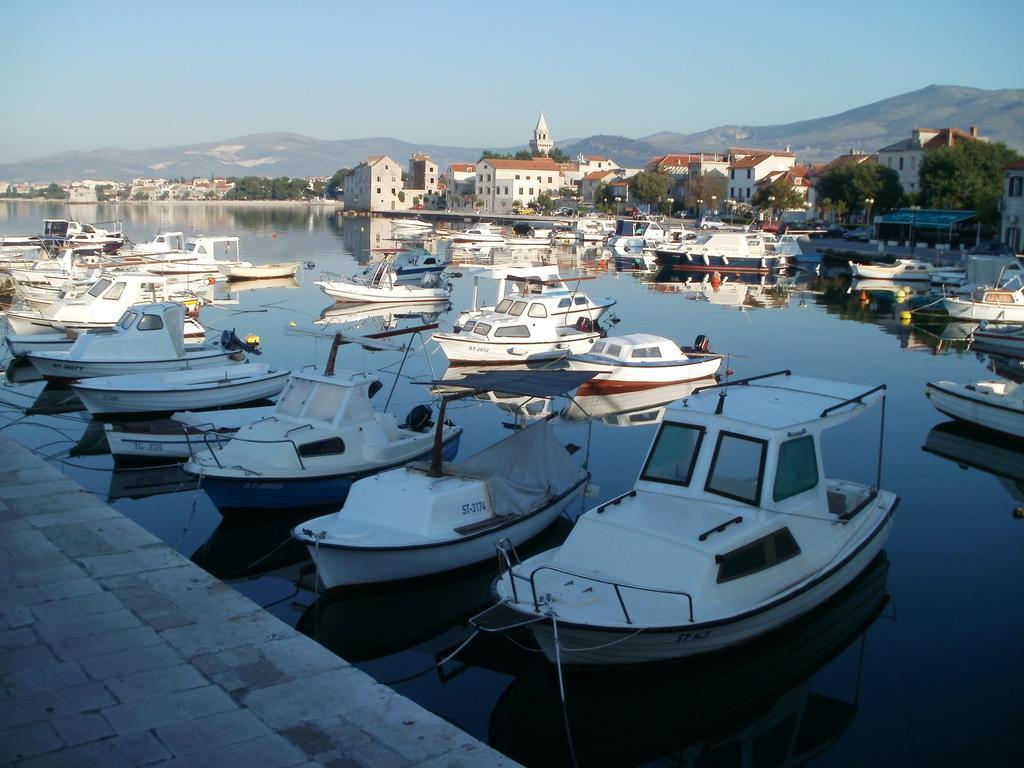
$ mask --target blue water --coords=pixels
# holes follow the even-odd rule
[[[1003,438],[937,426],[948,421],[923,396],[925,382],[940,379],[964,382],[991,376],[992,360],[948,339],[959,330],[900,318],[911,297],[849,292],[846,278],[807,276],[773,287],[754,287],[743,309],[692,299],[645,276],[616,272],[587,253],[557,252],[564,273],[578,267],[596,277],[585,285],[589,294],[616,298],[617,332],[649,331],[688,343],[704,332],[738,377],[777,370],[888,387],[882,485],[902,496],[885,557],[849,595],[782,635],[728,657],[682,665],[660,672],[567,677],[566,708],[579,765],[619,765],[665,763],[732,764],[746,751],[767,764],[808,761],[816,765],[1013,763],[1019,761],[1018,692],[1024,677],[1024,623],[1018,593],[1024,581],[1024,522],[1013,514],[1024,505],[1024,449]],[[439,670],[433,667],[468,636],[464,618],[486,604],[491,565],[449,580],[313,604],[313,593],[294,584],[304,563],[302,548],[285,544],[288,530],[304,516],[259,515],[225,522],[203,492],[175,466],[114,471],[97,432],[82,412],[25,416],[25,408],[68,405],[66,393],[30,383],[3,388],[2,428],[198,563],[376,677],[482,739],[530,764],[570,765],[557,682],[537,655],[503,639],[476,640]],[[297,260],[316,265],[300,273],[298,287],[243,291],[201,311],[203,324],[262,337],[262,362],[281,367],[323,366],[329,345],[316,320],[332,303],[313,283],[321,271],[354,273],[374,249],[392,246],[386,221],[334,216],[330,208],[192,205],[72,207],[69,215],[88,221],[120,219],[132,240],[146,240],[161,229],[241,236],[243,257],[258,262]],[[561,422],[559,435],[583,447],[598,488],[591,505],[630,489],[655,428],[641,419],[637,427]],[[400,369],[400,354],[345,347],[342,366],[383,370],[377,402],[402,417],[416,404],[431,400],[427,382],[447,367],[436,345],[418,346]],[[854,422],[827,441],[829,474],[873,480],[878,415]],[[501,438],[515,415],[490,403],[470,400],[454,405],[448,413],[465,429],[459,454],[466,457]],[[39,232],[42,218],[64,216],[68,209],[58,204],[0,203],[0,235]],[[449,326],[470,301],[471,279],[457,279],[451,305],[437,320]],[[362,333],[432,320],[413,317],[357,319]],[[556,544],[565,527],[552,530],[541,546]]]

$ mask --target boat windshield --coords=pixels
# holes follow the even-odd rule
[[[647,461],[641,474],[641,479],[680,485],[689,485],[704,433],[704,427],[667,422],[663,422],[649,454]]]
[[[506,298],[503,299],[495,306],[494,311],[498,313],[506,313],[513,303],[511,299]]]
[[[88,292],[88,295],[95,297],[100,296],[111,284],[111,280],[103,278],[97,281]]]
[[[118,321],[117,326],[122,329],[126,330],[130,328],[138,317],[137,313],[130,311],[126,311]]]

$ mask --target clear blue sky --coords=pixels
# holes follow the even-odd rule
[[[223,140],[251,133],[289,131],[327,140],[389,136],[417,143],[485,147],[524,144],[541,109],[556,141],[602,133],[638,138],[661,131],[691,132],[726,124],[770,125],[829,115],[935,83],[991,89],[1024,87],[1024,1],[891,0],[694,3],[689,1],[501,3],[484,0],[413,0],[265,2],[261,0],[71,1],[6,0],[0,7],[4,36],[0,91],[5,114],[0,123],[0,163],[105,146],[135,149]]]

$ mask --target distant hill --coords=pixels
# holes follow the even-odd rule
[[[724,151],[731,146],[790,148],[803,161],[827,160],[854,149],[869,153],[908,136],[913,127],[978,127],[981,134],[1024,152],[1024,89],[989,91],[963,87],[934,85],[830,116],[778,126],[722,126],[691,134],[664,132],[637,139],[602,135],[560,141],[557,146],[572,157],[579,153],[607,156],[626,167],[639,167],[657,155],[671,152]],[[484,147],[459,147],[415,144],[387,137],[325,141],[290,133],[264,133],[202,144],[140,150],[104,148],[89,152],[77,151],[0,165],[0,180],[34,182],[67,181],[90,178],[126,181],[136,177],[287,176],[332,175],[338,168],[355,166],[369,156],[386,154],[403,163],[415,152],[428,152],[443,170],[452,161],[472,162],[479,159]],[[486,147],[507,153],[524,147]]]

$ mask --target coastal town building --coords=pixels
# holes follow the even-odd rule
[[[475,163],[452,162],[441,177],[445,187],[445,208],[452,210],[464,210],[473,208],[473,196],[475,192],[475,178],[476,167]]]
[[[346,210],[369,212],[408,209],[412,204],[403,190],[402,171],[401,166],[389,156],[372,156],[352,170],[345,178],[343,199]]]
[[[529,160],[519,160],[492,158],[485,158],[476,164],[475,189],[475,207],[487,213],[511,213],[516,208],[534,202],[543,193],[555,198],[562,184],[562,179],[559,164],[548,158],[536,158]]]
[[[1024,249],[1024,243],[1021,236],[1021,231],[1024,226],[1024,161],[1019,161],[1010,165],[1004,170],[1003,191],[1000,209],[1001,213],[1000,240],[1008,245],[1014,253],[1021,253]]]
[[[757,183],[771,174],[788,171],[795,165],[795,154],[789,151],[764,150],[737,148],[729,148],[728,196],[731,200],[749,204],[757,189]]]
[[[615,172],[608,170],[602,171],[598,170],[587,174],[581,181],[580,186],[580,197],[582,201],[588,204],[594,204],[596,192],[600,189],[602,185],[606,185],[621,178]]]
[[[969,131],[951,127],[942,129],[914,128],[909,138],[880,149],[877,154],[881,164],[896,171],[904,192],[908,194],[920,192],[920,171],[923,160],[927,152],[940,148],[975,141],[989,141],[980,135],[976,126],[970,126]]]

